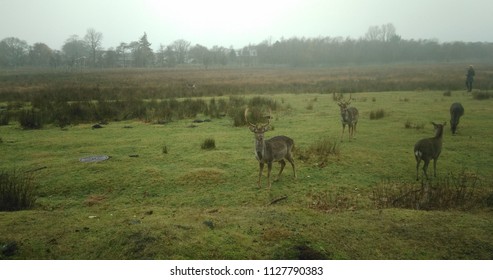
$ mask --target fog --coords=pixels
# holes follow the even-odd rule
[[[177,1],[137,0],[103,1],[95,0],[0,0],[0,40],[7,37],[17,37],[31,44],[42,42],[55,49],[59,49],[71,35],[85,36],[87,28],[93,28],[103,34],[102,48],[116,47],[122,42],[136,41],[145,31],[154,50],[161,44],[166,45],[178,39],[182,39],[208,47],[217,46],[240,48],[250,44],[257,44],[265,40],[278,40],[282,38],[301,37],[344,37],[359,38],[364,36],[370,26],[392,23],[396,29],[396,33],[404,39],[432,39],[441,42],[463,41],[470,42],[491,42],[493,33],[489,30],[493,24],[493,19],[489,14],[493,9],[493,0],[483,0],[459,1],[453,0],[415,0],[411,1],[377,0],[372,1],[360,0],[285,0],[281,1],[253,0],[181,0]]]

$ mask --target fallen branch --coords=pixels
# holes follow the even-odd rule
[[[41,166],[43,167],[34,168],[36,169],[26,170],[25,173],[34,172],[45,169],[48,167],[46,166]]]
[[[288,198],[288,196],[284,196],[277,198],[271,201],[269,204],[270,205],[274,204],[282,200],[284,200]]]

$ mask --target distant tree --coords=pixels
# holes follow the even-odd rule
[[[52,67],[56,68],[62,65],[63,60],[63,56],[62,52],[58,50],[54,50],[53,52],[52,50],[52,56],[51,54],[49,65]]]
[[[102,58],[103,66],[109,68],[117,67],[118,65],[118,55],[117,51],[111,48],[104,52],[102,52]]]
[[[166,61],[165,65],[168,67],[172,67],[176,66],[177,62],[177,58],[176,53],[173,48],[172,46],[167,46],[165,50],[164,51],[165,61]]]
[[[211,62],[210,53],[208,49],[204,46],[198,44],[190,48],[189,52],[189,56],[191,60],[195,63],[204,65],[206,69],[208,68]]]
[[[127,55],[126,51],[129,47],[127,43],[121,42],[119,46],[116,48],[116,52],[120,60],[122,60],[123,64],[122,65],[124,68],[127,67]]]
[[[22,65],[26,62],[29,48],[28,44],[24,41],[14,37],[9,37],[0,41],[0,66],[9,67],[17,67]]]
[[[148,40],[147,35],[145,32],[144,34],[139,40],[136,44],[131,44],[132,52],[133,52],[134,62],[135,66],[140,67],[147,67],[152,65],[154,61],[154,54],[151,48],[150,49],[151,44]]]
[[[172,45],[172,46],[177,56],[177,63],[180,64],[184,64],[186,61],[189,49],[191,43],[182,39],[174,41]]]
[[[67,62],[69,66],[84,66],[87,58],[90,52],[90,49],[85,41],[80,39],[77,35],[73,35],[67,39],[65,43],[62,47],[62,50],[66,58]]]
[[[42,43],[35,43],[30,49],[29,53],[30,61],[31,65],[39,67],[48,67],[52,58],[52,54],[53,52],[46,44]]]
[[[102,40],[103,36],[101,32],[97,32],[94,28],[89,28],[84,38],[85,41],[91,52],[91,64],[93,67],[96,66],[97,62],[97,52],[101,50],[101,48]]]
[[[368,41],[379,41],[386,42],[395,41],[398,37],[400,40],[400,36],[396,35],[396,30],[393,24],[392,23],[388,23],[380,26],[370,26],[366,34],[365,35],[365,39]]]

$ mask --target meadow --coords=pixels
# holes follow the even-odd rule
[[[327,69],[296,69],[138,70],[88,71],[81,73],[63,73],[34,70],[1,73],[0,107],[12,112],[8,122],[0,127],[0,171],[28,177],[35,187],[35,204],[30,210],[0,212],[0,259],[406,259],[493,259],[493,176],[491,98],[475,99],[472,94],[484,93],[489,97],[487,83],[493,75],[493,67],[483,64],[482,89],[467,94],[463,88],[463,70],[455,65],[398,65],[385,67],[350,67]],[[227,110],[211,117],[205,109],[193,114],[174,115],[163,123],[157,109],[149,106],[139,115],[112,115],[96,130],[92,126],[103,119],[94,117],[61,126],[55,121],[48,121],[39,129],[23,129],[16,118],[22,108],[30,108],[38,95],[55,99],[64,97],[63,104],[125,100],[140,104],[159,104],[171,99],[179,103],[200,100],[205,104],[222,101],[229,106],[238,100],[244,100],[235,110],[240,113],[256,99],[277,107],[272,112],[272,129],[265,136],[286,135],[294,139],[298,178],[294,180],[289,164],[280,179],[266,189],[265,169],[261,189],[257,187],[258,164],[253,153],[253,135],[244,124],[235,125],[235,111]],[[416,181],[413,145],[419,139],[433,136],[432,122],[447,122],[436,179]],[[340,112],[336,100],[341,95],[360,111],[360,118],[354,140],[348,141],[347,129],[341,142]],[[450,134],[449,107],[454,102],[461,102],[465,109],[456,136]],[[433,201],[422,201],[423,186],[430,186],[435,196]],[[110,159],[98,162],[80,162],[81,158],[106,154]],[[210,150],[202,147],[209,138],[216,144]],[[196,91],[187,87],[186,83],[196,83]],[[273,175],[277,174],[279,166],[274,164]]]

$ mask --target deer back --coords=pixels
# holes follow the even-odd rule
[[[294,141],[290,138],[286,136],[275,136],[265,141],[265,145],[264,160],[268,162],[271,161],[278,161],[284,159],[287,155],[291,153],[294,145]]]
[[[423,159],[436,159],[440,155],[442,147],[443,137],[443,131],[445,124],[437,124],[433,123],[435,130],[435,136],[430,138],[420,139],[415,145],[414,149],[415,155]]]
[[[450,121],[452,133],[456,133],[455,132],[459,123],[460,118],[464,113],[464,109],[461,103],[455,102],[457,103],[453,103],[450,108],[450,113],[451,117]]]

